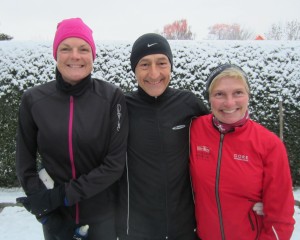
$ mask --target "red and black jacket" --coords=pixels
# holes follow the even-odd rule
[[[212,115],[207,115],[193,120],[190,132],[190,168],[194,192],[197,226],[197,231],[200,238],[204,240],[217,239],[278,239],[285,240],[290,239],[294,226],[294,203],[290,170],[285,146],[277,136],[256,122],[249,120],[241,127],[236,127],[234,131],[224,134],[220,133],[213,124]],[[264,215],[257,215],[253,207],[256,202],[262,202]]]

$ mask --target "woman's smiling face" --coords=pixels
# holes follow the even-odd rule
[[[211,110],[214,115],[219,121],[227,124],[231,124],[236,122],[243,118],[248,108],[249,99],[249,95],[246,88],[244,81],[238,78],[228,77],[223,77],[214,81],[216,81],[209,95],[209,99],[211,106]]]
[[[64,80],[72,85],[74,85],[78,83],[92,72],[93,66],[93,56],[91,46],[85,41],[79,38],[68,38],[62,41],[58,47],[57,54],[57,67],[61,74]]]

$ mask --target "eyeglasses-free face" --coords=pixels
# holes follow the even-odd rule
[[[231,124],[236,122],[243,118],[248,108],[249,99],[249,95],[246,89],[245,83],[241,79],[229,77],[225,77],[217,80],[210,94],[209,100],[211,105],[211,109],[213,114],[219,121],[227,124]]]
[[[83,40],[79,38],[68,38],[62,41],[58,47],[57,54],[57,67],[61,74],[64,80],[72,85],[75,85],[91,73],[93,68],[93,58],[91,46]]]
[[[155,97],[160,96],[164,92],[168,85],[170,81],[171,77],[171,65],[169,60],[167,56],[163,54],[151,54],[141,58],[137,65],[135,69],[135,75],[138,83],[141,88],[149,95]]]

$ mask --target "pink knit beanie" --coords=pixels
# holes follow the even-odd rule
[[[92,48],[93,60],[95,59],[96,55],[96,49],[92,34],[93,33],[91,29],[79,18],[69,18],[71,19],[66,19],[58,23],[56,32],[53,44],[53,55],[55,60],[57,60],[57,50],[60,43],[67,38],[74,37],[80,38],[87,42],[91,47]]]

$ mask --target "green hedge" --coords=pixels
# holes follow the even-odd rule
[[[212,69],[220,63],[230,62],[241,66],[248,74],[252,92],[250,106],[251,117],[262,124],[275,133],[279,135],[279,115],[278,102],[282,99],[284,110],[284,141],[288,151],[294,185],[300,185],[300,87],[300,42],[244,41],[170,41],[174,56],[174,70],[172,74],[171,86],[175,88],[189,89],[206,102],[203,97],[205,80]],[[0,159],[0,187],[18,186],[15,174],[15,141],[18,107],[21,95],[28,88],[54,79],[55,63],[52,56],[52,43],[30,42],[12,42],[0,42]],[[94,64],[93,77],[104,79],[119,86],[125,91],[130,91],[136,89],[136,82],[130,68],[129,59],[131,43],[125,42],[97,42],[97,57]]]

